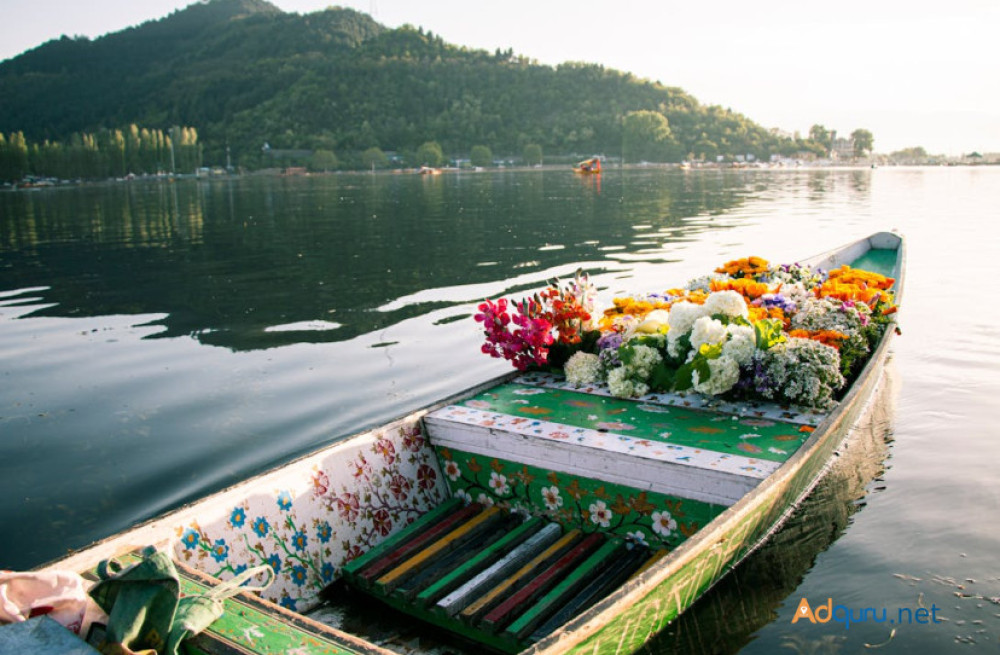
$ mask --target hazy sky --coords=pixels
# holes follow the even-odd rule
[[[765,126],[806,133],[814,123],[847,134],[860,127],[872,131],[878,153],[922,145],[931,153],[1000,152],[1000,0],[841,0],[831,3],[802,0],[714,0],[507,0],[500,2],[460,0],[270,0],[285,11],[305,13],[336,4],[364,11],[389,28],[409,24],[430,30],[452,44],[489,50],[513,48],[514,52],[550,65],[568,61],[593,62],[684,89],[702,102],[732,108]],[[64,34],[95,37],[166,15],[191,3],[187,0],[0,0],[0,59],[6,59]]]

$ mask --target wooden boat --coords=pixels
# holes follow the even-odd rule
[[[601,166],[600,159],[596,157],[578,162],[573,169],[575,173],[587,175],[597,175],[601,173]]]
[[[184,593],[195,594],[254,565],[270,564],[278,578],[259,598],[246,594],[231,600],[225,615],[195,640],[202,652],[321,652],[386,653],[386,639],[362,629],[386,613],[378,608],[362,617],[345,619],[341,608],[390,606],[432,627],[420,637],[423,651],[434,638],[477,644],[470,649],[538,654],[635,652],[773,534],[822,477],[835,451],[869,409],[895,329],[894,316],[865,363],[831,409],[821,411],[767,403],[735,403],[691,394],[649,393],[637,398],[610,397],[607,386],[574,387],[556,373],[534,372],[504,376],[439,404],[352,437],[47,565],[44,569],[92,572],[98,561],[152,544],[170,553],[182,572]],[[845,264],[895,278],[895,303],[901,299],[905,254],[901,236],[879,232],[801,263],[831,269]]]

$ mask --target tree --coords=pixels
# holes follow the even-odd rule
[[[308,168],[312,171],[327,171],[334,170],[339,166],[339,161],[332,150],[321,149],[314,152],[309,162]]]
[[[523,157],[525,164],[529,166],[539,165],[543,162],[542,150],[541,146],[536,144],[527,144],[523,150]]]
[[[658,111],[642,110],[630,112],[623,118],[623,132],[622,143],[624,160],[633,162],[644,161],[667,161],[671,155],[669,151],[674,143],[667,118]]]
[[[441,166],[444,161],[444,156],[441,146],[435,141],[429,141],[421,145],[417,150],[415,155],[417,164],[422,166],[435,167]]]
[[[492,165],[493,159],[493,154],[489,147],[482,145],[475,145],[471,150],[470,157],[470,161],[473,166],[482,167],[487,167]]]
[[[829,130],[823,126],[815,123],[810,129],[809,134],[809,139],[822,146],[827,153],[831,149],[832,143],[832,135]]]
[[[362,155],[362,161],[364,169],[385,168],[388,164],[388,158],[380,148],[373,147],[364,151]]]
[[[871,152],[873,148],[873,134],[868,130],[858,128],[851,133],[851,137],[854,143],[854,153],[855,157],[862,157]]]

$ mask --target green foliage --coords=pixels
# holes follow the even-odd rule
[[[46,140],[40,143],[27,141],[21,132],[13,133],[6,138],[0,138],[0,181],[17,181],[29,175],[69,179],[120,177],[130,174],[154,174],[163,172],[192,173],[201,165],[201,150],[196,129],[188,127],[173,127],[166,133],[160,130],[139,127],[134,124],[124,131],[103,129],[95,133],[74,133],[64,142]]]
[[[439,167],[444,163],[445,159],[441,146],[437,142],[431,141],[423,144],[417,149],[415,157],[415,163],[422,166]]]
[[[755,332],[757,349],[762,350],[767,350],[780,343],[786,340],[782,332],[783,327],[782,322],[778,319],[764,319],[753,323]]]
[[[551,68],[507,51],[488,52],[457,47],[426,31],[408,26],[388,30],[363,13],[336,7],[304,15],[283,12],[263,0],[213,0],[196,4],[162,19],[93,40],[84,38],[56,40],[0,64],[0,133],[22,132],[31,142],[68,142],[74,133],[98,135],[104,126],[136,124],[162,130],[172,125],[198,125],[198,150],[209,163],[222,165],[230,152],[234,165],[251,168],[273,165],[260,151],[266,141],[274,149],[337,152],[342,165],[365,165],[363,153],[373,148],[412,153],[430,141],[439,144],[444,156],[460,156],[479,143],[506,157],[524,152],[526,162],[540,160],[540,151],[564,154],[620,153],[624,145],[628,158],[675,161],[690,153],[707,158],[751,153],[762,160],[773,153],[791,154],[816,144],[779,137],[732,110],[703,105],[683,91],[592,64],[568,63]],[[136,146],[147,139],[124,129],[124,164],[114,162],[118,170],[133,170],[156,150],[139,154]],[[654,138],[644,145],[637,135],[643,133]]]
[[[380,149],[376,147],[366,149],[362,155],[362,164],[365,169],[385,168],[388,166],[389,162],[387,155]]]
[[[321,149],[314,152],[308,166],[309,170],[314,171],[329,171],[336,170],[339,165],[339,161],[333,151]]]
[[[525,145],[522,153],[522,157],[526,165],[531,166],[542,164],[543,160],[542,149],[540,145],[532,143]]]
[[[470,161],[473,166],[482,167],[487,167],[492,165],[493,161],[493,154],[489,147],[482,145],[475,145],[471,150],[470,157]]]

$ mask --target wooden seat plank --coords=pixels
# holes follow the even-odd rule
[[[483,505],[474,503],[438,520],[437,524],[430,527],[413,538],[403,541],[396,549],[377,560],[372,562],[357,573],[357,577],[369,583],[413,553],[449,531],[454,527],[483,510]]]
[[[500,539],[487,545],[479,552],[423,590],[416,597],[417,602],[422,605],[428,605],[436,601],[468,580],[480,571],[496,562],[501,557],[543,527],[543,519],[534,517],[517,526],[512,530],[503,535]]]
[[[482,590],[496,583],[557,540],[562,531],[558,524],[550,523],[545,526],[521,545],[438,602],[435,607],[452,617],[473,602]]]
[[[461,618],[466,621],[474,621],[484,613],[489,611],[496,603],[501,602],[508,594],[513,593],[515,586],[534,573],[552,559],[559,556],[567,549],[573,546],[580,537],[582,531],[574,529],[567,533],[541,553],[519,569],[512,575],[498,584],[495,588],[475,601],[460,613]]]
[[[573,567],[578,564],[604,541],[603,535],[592,532],[537,575],[532,580],[486,614],[481,621],[481,626],[488,630],[496,630],[514,618],[514,613],[526,606],[572,572]]]
[[[515,639],[520,640],[527,636],[543,621],[557,611],[599,572],[603,568],[609,565],[614,558],[618,558],[625,547],[625,542],[620,539],[612,539],[607,541],[574,570],[571,574],[540,599],[506,628],[505,634]]]
[[[501,520],[503,516],[500,509],[496,507],[489,507],[456,527],[411,556],[377,579],[375,584],[385,592],[391,592],[403,582],[419,572],[439,557],[458,548],[464,543],[480,534]]]

